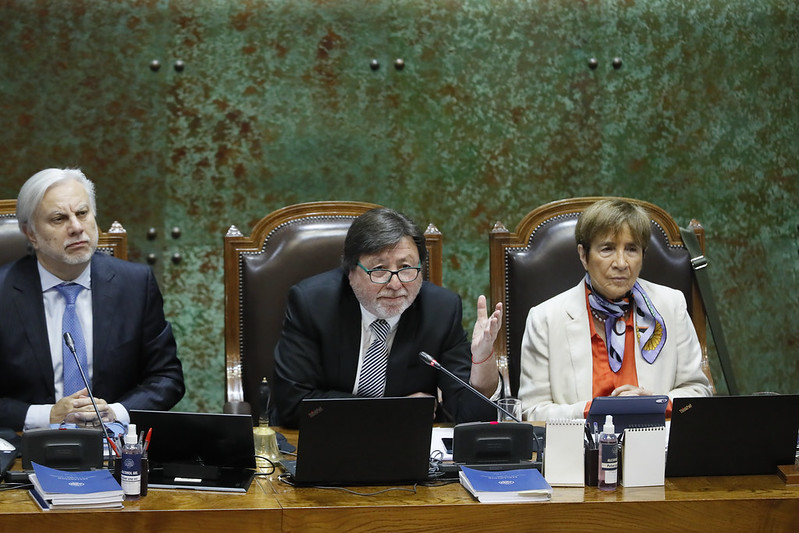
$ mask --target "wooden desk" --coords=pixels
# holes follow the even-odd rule
[[[187,491],[151,490],[145,498],[135,502],[125,502],[125,510],[87,511],[40,511],[24,491],[0,492],[0,531],[46,531],[58,533],[93,529],[99,531],[213,532],[284,531],[301,533],[319,531],[376,532],[431,531],[450,532],[595,531],[603,521],[616,531],[794,531],[799,520],[799,486],[787,486],[775,475],[762,476],[668,478],[664,487],[623,488],[608,493],[592,488],[555,488],[551,503],[489,505],[477,503],[458,483],[435,487],[418,486],[416,492],[392,491],[372,496],[360,496],[337,490],[291,487],[278,481],[277,475],[257,479],[246,495]],[[280,430],[292,442],[296,443],[296,431]],[[387,487],[361,487],[352,489],[362,492],[376,491]]]
[[[279,482],[275,476],[270,477],[278,500],[283,508],[283,529],[293,532],[334,531],[364,532],[445,531],[515,532],[532,530],[549,531],[595,531],[602,521],[616,531],[794,531],[799,523],[799,486],[786,486],[776,474],[764,476],[669,478],[663,487],[619,488],[611,493],[592,488],[554,488],[552,502],[521,504],[479,504],[458,483],[437,487],[418,487],[416,493],[393,491],[373,496],[359,496],[336,490],[290,487]],[[296,431],[280,430],[290,441],[296,443]],[[387,487],[364,487],[352,489],[367,492]]]
[[[154,532],[241,532],[249,531],[278,532],[282,530],[282,513],[269,481],[264,479],[256,479],[246,494],[213,493],[200,491],[152,489],[141,500],[124,502],[124,509],[96,510],[43,511],[32,501],[26,489],[0,492],[0,532],[27,532],[71,533],[80,531],[149,533]]]
[[[393,492],[367,497],[320,489],[276,487],[278,500],[283,507],[283,531],[303,532],[324,531],[376,532],[425,531],[454,531],[516,532],[529,530],[552,531],[592,531],[598,529],[600,519],[615,531],[794,531],[799,521],[799,488],[786,488],[776,476],[748,476],[731,478],[684,478],[668,480],[665,487],[617,489],[614,493],[603,493],[593,488],[555,488],[552,502],[545,503],[491,505],[476,503],[459,484],[435,488],[419,487],[416,494]]]

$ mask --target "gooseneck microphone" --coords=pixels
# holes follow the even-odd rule
[[[503,408],[497,405],[466,382],[448,370],[426,352],[422,351],[419,354],[421,360],[426,364],[446,374],[465,387],[474,394],[489,404],[497,410],[501,412],[517,422],[522,422],[517,417]]]
[[[64,332],[63,337],[66,345],[74,358],[85,386],[86,386],[87,392],[95,411],[98,420],[103,430],[105,437],[109,444],[109,452],[114,453],[115,451],[114,446],[107,429],[103,421],[87,378],[85,374],[76,351],[73,339],[69,332]]]

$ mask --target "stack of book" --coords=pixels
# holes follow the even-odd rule
[[[119,484],[108,470],[77,471],[77,472],[59,470],[32,463],[34,472],[28,476],[34,487],[30,490],[31,497],[43,510],[58,509],[116,508],[123,508],[124,494]]]
[[[532,468],[498,471],[486,471],[462,466],[459,474],[461,483],[478,501],[485,503],[505,503],[550,501],[553,489],[537,469]]]

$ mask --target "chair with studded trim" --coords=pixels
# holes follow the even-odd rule
[[[322,201],[287,206],[267,215],[255,224],[250,236],[245,236],[233,225],[224,238],[226,400],[224,412],[250,413],[256,422],[260,414],[259,388],[264,378],[271,378],[274,361],[274,350],[280,335],[290,287],[303,279],[340,266],[346,234],[353,220],[366,211],[379,206],[374,204],[348,201]],[[432,223],[425,232],[428,257],[422,272],[425,279],[441,286],[443,266],[442,248],[443,237]]]
[[[497,222],[489,235],[490,265],[490,288],[492,301],[504,303],[503,324],[495,345],[506,393],[516,397],[519,387],[521,345],[528,313],[530,308],[574,286],[585,273],[578,254],[574,233],[578,217],[586,207],[605,197],[581,197],[557,201],[540,206],[526,215],[517,226],[514,232],[510,232],[501,222]],[[679,226],[669,214],[660,207],[645,201],[627,199],[642,206],[651,214],[652,237],[644,259],[641,275],[644,279],[681,290],[684,294],[703,352],[703,368],[713,388],[714,384],[707,358],[707,340],[706,313],[692,268],[691,255],[682,239]],[[704,229],[695,219],[690,224],[704,252]]]

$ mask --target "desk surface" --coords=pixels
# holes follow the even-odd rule
[[[338,490],[314,488],[295,488],[279,482],[276,475],[256,479],[247,494],[208,493],[199,491],[152,490],[139,501],[125,502],[125,510],[59,511],[40,511],[25,491],[0,491],[0,531],[68,531],[96,528],[104,533],[115,531],[284,531],[301,532],[324,531],[511,531],[518,532],[533,528],[544,531],[593,530],[602,519],[616,530],[743,531],[793,531],[799,517],[799,486],[786,486],[776,474],[763,476],[668,478],[662,487],[619,488],[611,493],[591,488],[555,488],[550,503],[496,504],[479,504],[457,483],[434,487],[418,486],[415,493],[394,490],[371,496],[361,496]],[[376,491],[390,487],[353,487],[359,492]],[[296,444],[296,431],[280,431]]]
[[[256,479],[246,494],[238,494],[187,490],[150,489],[147,495],[139,500],[124,502],[124,509],[96,510],[42,511],[33,501],[26,490],[0,491],[0,532],[11,531],[49,531],[53,533],[80,531],[112,532],[117,531],[140,532],[183,531],[202,531],[228,531],[234,522],[238,531],[252,531],[277,532],[282,530],[282,511],[268,480]]]

